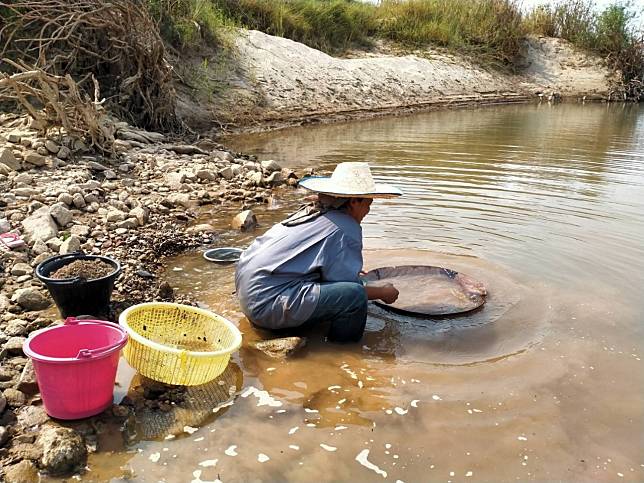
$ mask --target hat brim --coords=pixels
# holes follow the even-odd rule
[[[308,190],[332,196],[341,197],[383,198],[394,198],[402,195],[402,191],[395,187],[387,184],[375,183],[375,192],[360,192],[338,191],[337,186],[332,182],[330,177],[308,177],[299,181],[298,185]]]

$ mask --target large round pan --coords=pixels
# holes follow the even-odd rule
[[[483,284],[465,275],[446,268],[415,265],[379,268],[369,271],[363,278],[371,285],[393,284],[399,291],[399,298],[392,304],[386,304],[379,301],[374,301],[378,305],[389,310],[407,315],[426,317],[445,316],[469,312],[478,308],[484,304],[487,292]]]

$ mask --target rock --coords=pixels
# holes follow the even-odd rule
[[[4,164],[9,168],[14,171],[19,171],[21,164],[15,157],[13,153],[10,149],[0,149],[0,164]]]
[[[57,154],[60,148],[60,146],[54,141],[47,139],[44,144],[46,149],[51,153],[53,154]]]
[[[2,163],[0,163],[0,175],[4,177],[8,176],[12,171],[10,168]]]
[[[8,340],[3,346],[3,350],[5,350],[8,354],[13,355],[17,355],[21,356],[25,354],[23,354],[22,346],[26,339],[25,337],[15,336],[11,336]]]
[[[1,416],[3,412],[7,405],[7,401],[6,398],[3,393],[0,393],[0,414]],[[0,443],[0,447],[2,446]]]
[[[166,184],[173,188],[177,188],[181,186],[181,184],[185,182],[186,178],[185,173],[181,172],[175,172],[171,173],[166,173],[164,177]]]
[[[209,224],[198,224],[187,228],[186,232],[192,234],[209,232],[213,232],[216,231],[215,227]]]
[[[261,162],[261,166],[263,171],[270,173],[277,171],[281,171],[281,166],[273,160],[266,160]]]
[[[0,368],[0,382],[8,382],[13,383],[14,378],[16,374],[15,370],[7,368],[1,367]],[[3,339],[3,343],[7,341],[7,338]],[[11,384],[7,384],[6,387],[11,387]]]
[[[37,469],[33,462],[29,460],[23,460],[14,465],[8,466],[4,469],[5,479],[6,483],[36,483],[40,481],[40,477]]]
[[[0,219],[0,234],[6,233],[10,231],[11,230],[11,226],[10,222],[6,219]]]
[[[123,212],[119,210],[109,210],[106,216],[106,221],[111,223],[116,222],[122,221],[126,219],[127,215]]]
[[[42,240],[38,239],[34,244],[32,247],[32,251],[37,255],[39,255],[50,252],[49,251],[49,249],[46,244]]]
[[[284,181],[281,171],[274,171],[266,178],[265,183],[269,186],[277,186],[281,185]]]
[[[174,291],[167,281],[162,283],[159,287],[158,292],[158,297],[162,299],[172,299],[174,295]]]
[[[242,231],[246,231],[254,229],[258,224],[257,219],[254,213],[250,210],[245,210],[234,217],[231,223],[232,227]]]
[[[6,388],[3,393],[6,400],[7,405],[14,408],[19,407],[24,405],[26,401],[26,397],[24,393],[13,388]]]
[[[81,241],[79,237],[75,235],[72,235],[64,241],[61,245],[59,250],[59,254],[63,255],[79,251],[81,246]]]
[[[90,205],[94,203],[97,203],[99,200],[97,196],[91,193],[84,196],[84,199],[87,205]]]
[[[21,134],[18,132],[11,132],[7,134],[6,138],[8,142],[16,144],[20,143],[21,139]]]
[[[4,313],[9,309],[10,305],[10,301],[4,294],[0,294],[0,314]],[[2,286],[0,283],[0,287]]]
[[[128,230],[136,228],[138,225],[137,219],[133,218],[129,218],[118,223],[115,225],[119,228]]]
[[[149,211],[147,208],[138,206],[129,211],[130,216],[135,218],[140,226],[147,224],[149,220]]]
[[[62,245],[63,241],[58,238],[52,238],[46,242],[47,247],[52,251],[56,253],[58,253]]]
[[[224,161],[231,162],[235,159],[233,155],[226,151],[217,151],[213,152],[214,156]]]
[[[99,163],[94,161],[88,161],[87,166],[90,170],[95,171],[101,172],[106,170],[107,168]]]
[[[16,263],[11,269],[11,275],[16,276],[21,276],[26,274],[30,274],[32,271],[32,269],[30,265],[26,263]]]
[[[24,198],[29,198],[38,194],[38,192],[36,189],[29,187],[25,187],[23,188],[17,188],[13,190],[13,192],[16,196]]]
[[[61,203],[57,203],[50,207],[50,214],[54,219],[57,222],[58,226],[62,228],[66,226],[72,221],[73,217],[72,212],[67,208],[65,204]]]
[[[87,460],[87,449],[84,440],[78,433],[71,429],[60,427],[45,426],[42,430],[38,438],[38,442],[42,445],[43,451],[43,455],[41,461],[43,468],[53,475],[62,475],[70,473],[80,467],[84,467]]]
[[[30,396],[35,394],[39,392],[39,388],[33,366],[32,360],[30,358],[25,365],[19,379],[18,385],[16,387],[18,390]]]
[[[33,406],[24,406],[17,411],[17,419],[19,424],[25,429],[32,428],[36,426],[40,426],[49,421],[50,419],[43,406]]]
[[[74,194],[72,198],[72,202],[75,207],[79,209],[85,208],[86,207],[86,203],[82,194],[78,192]]]
[[[186,208],[188,208],[196,206],[196,202],[192,201],[189,194],[185,193],[171,193],[167,198],[168,203],[172,206],[180,206]]]
[[[14,319],[9,321],[4,329],[5,334],[10,337],[18,336],[22,337],[27,335],[28,330],[27,329],[28,322],[24,320],[20,319]]]
[[[146,270],[140,269],[135,272],[136,274],[137,275],[143,278],[151,279],[155,278],[155,275],[148,271]]]
[[[68,206],[71,206],[73,203],[73,197],[71,194],[67,193],[62,193],[57,197],[58,202],[63,203]]]
[[[260,186],[263,184],[263,180],[262,173],[258,171],[255,171],[248,173],[247,178],[250,183],[255,186]]]
[[[38,290],[30,287],[16,290],[11,300],[16,303],[25,310],[29,311],[42,310],[50,306],[50,300]]]
[[[42,458],[42,449],[38,446],[36,444],[23,442],[17,443],[14,441],[10,449],[9,453],[14,461],[21,460],[26,460],[37,461]],[[14,438],[17,440],[19,438]]]
[[[71,235],[75,235],[81,237],[85,237],[89,236],[91,230],[89,226],[85,225],[73,225],[70,229],[70,233]]]
[[[0,448],[2,448],[9,438],[9,432],[4,426],[0,426]],[[0,413],[1,415],[2,411],[0,408]]]
[[[299,349],[306,345],[306,338],[296,337],[287,337],[283,338],[280,338],[256,342],[253,346],[258,350],[273,358],[285,358],[289,356]]]
[[[116,178],[118,177],[115,171],[108,169],[104,171],[104,173],[105,179],[110,180],[118,179]]]
[[[40,167],[44,166],[46,163],[46,158],[44,155],[32,152],[26,156],[25,155],[24,161],[30,164],[35,166]]]
[[[176,152],[178,154],[192,155],[197,154],[208,154],[208,152],[201,149],[195,146],[191,145],[175,145],[171,146],[167,146],[166,149]]]
[[[208,170],[200,170],[196,172],[196,174],[197,178],[202,180],[213,181],[217,179],[217,175],[214,171]]]
[[[233,179],[234,175],[232,168],[228,166],[224,168],[220,170],[219,170],[218,174],[225,179],[228,180]]]
[[[61,146],[57,154],[58,158],[59,158],[63,160],[68,160],[71,155],[71,151],[68,147],[64,146]]]
[[[37,210],[28,217],[22,221],[24,232],[28,239],[34,241],[39,239],[45,242],[52,238],[56,237],[58,233],[58,228],[56,222],[50,214],[50,210],[49,207],[43,206]]]
[[[72,148],[74,151],[78,151],[82,152],[87,151],[87,147],[83,140],[79,138],[78,138],[73,141],[73,146]]]

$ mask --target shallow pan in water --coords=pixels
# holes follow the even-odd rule
[[[206,260],[217,263],[224,264],[234,263],[238,261],[243,250],[238,248],[232,247],[220,247],[222,248],[217,248],[206,250],[203,255]]]
[[[372,270],[363,277],[370,285],[381,285],[387,283],[393,284],[399,291],[399,296],[396,302],[392,304],[386,304],[379,301],[374,302],[379,306],[398,313],[422,317],[431,316],[446,316],[468,312],[476,309],[484,304],[487,292],[483,284],[465,275],[446,268],[415,265],[385,267]]]

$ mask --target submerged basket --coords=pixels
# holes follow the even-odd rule
[[[130,337],[123,353],[129,364],[143,375],[151,379],[169,384],[189,386],[203,384],[219,376],[227,366],[231,353],[239,348],[242,340],[240,331],[228,320],[217,314],[198,308],[172,303],[145,303],[130,307],[121,314],[119,321]]]

